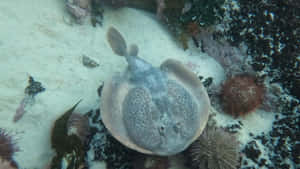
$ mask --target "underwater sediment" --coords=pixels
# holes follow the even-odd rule
[[[215,119],[224,132],[234,133],[241,142],[240,157],[237,168],[249,169],[256,168],[276,168],[291,169],[298,168],[300,164],[299,153],[299,118],[299,2],[294,0],[281,1],[263,0],[246,1],[242,0],[218,0],[214,1],[196,0],[103,0],[68,0],[68,9],[59,8],[68,11],[80,25],[65,23],[64,13],[54,10],[59,6],[56,1],[50,2],[55,4],[50,9],[41,7],[31,16],[27,16],[28,22],[15,10],[7,8],[4,0],[0,4],[0,9],[10,9],[0,11],[0,18],[6,21],[3,27],[12,28],[19,37],[12,36],[6,40],[0,39],[0,47],[4,57],[2,67],[10,71],[2,71],[1,77],[6,77],[0,84],[8,93],[3,92],[0,101],[1,129],[6,128],[18,131],[18,141],[10,146],[17,144],[21,151],[7,154],[16,156],[7,159],[16,162],[15,166],[27,166],[38,166],[38,164],[30,165],[22,162],[32,158],[44,163],[44,158],[51,156],[58,164],[54,167],[61,168],[61,162],[69,161],[69,166],[73,168],[92,168],[94,162],[105,162],[108,169],[161,169],[172,168],[171,157],[160,158],[139,153],[126,147],[113,137],[102,122],[99,104],[102,86],[98,90],[100,97],[96,97],[96,89],[107,76],[124,69],[127,63],[112,59],[116,57],[111,51],[106,49],[108,45],[102,35],[106,33],[108,27],[112,25],[119,29],[129,41],[140,44],[143,48],[140,53],[145,54],[145,58],[158,65],[162,63],[160,59],[182,56],[181,61],[198,75],[207,89],[211,100],[218,97],[220,102],[212,102],[219,112],[214,112]],[[220,106],[225,100],[220,99],[221,87],[226,85],[226,80],[233,79],[244,73],[248,73],[255,78],[249,83],[237,86],[238,90],[228,92],[235,98],[226,97],[233,108],[240,100],[241,88],[253,89],[257,86],[259,96],[245,109],[232,110],[230,114],[245,114],[236,118],[225,114],[224,107]],[[151,12],[151,19],[167,27],[174,39],[167,43],[180,42],[177,48],[169,47],[166,42],[166,31],[155,32],[146,19],[143,11]],[[212,66],[206,62],[209,57],[214,58],[224,70],[221,80],[210,74]],[[84,115],[75,114],[64,116],[64,110],[82,97],[83,101],[78,108],[79,112],[91,111]],[[19,45],[23,40],[20,33],[17,25],[25,24],[31,30],[29,34],[31,42]],[[53,149],[65,148],[65,152],[59,152],[55,155],[49,153],[46,140],[54,142]],[[51,140],[49,124],[55,124],[55,119],[58,126]],[[26,98],[32,98],[38,92],[35,104],[27,104]],[[13,13],[20,19],[15,24],[9,24],[16,18],[10,18]],[[0,154],[8,151],[0,141]],[[204,63],[201,67],[208,71],[198,71],[199,62]],[[28,72],[42,82],[35,81],[30,75],[28,83]],[[143,32],[141,28],[145,22],[149,28]],[[90,16],[91,25],[82,21]],[[6,133],[0,131],[2,137],[11,139]],[[32,16],[39,16],[34,19],[34,26],[30,26]],[[232,85],[223,90],[234,90],[236,86]],[[155,161],[152,167],[145,166],[150,161]],[[244,92],[246,100],[252,92]],[[137,50],[133,48],[130,53],[136,55]],[[16,118],[17,123],[13,123],[14,115],[17,110]],[[270,109],[263,109],[266,101]],[[210,147],[207,152],[217,151]],[[126,7],[133,7],[141,10],[133,10]],[[272,93],[273,100],[266,96]],[[184,161],[188,157],[179,157]],[[6,52],[8,48],[15,51]],[[198,166],[206,164],[205,160]],[[260,84],[266,91],[262,91]],[[218,157],[211,159],[218,161]],[[241,82],[248,81],[242,78]],[[242,45],[244,50],[240,52]],[[22,73],[23,77],[17,75]]]

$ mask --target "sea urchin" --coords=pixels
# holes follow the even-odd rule
[[[5,129],[0,128],[0,169],[17,169],[18,167],[16,162],[14,161],[13,156],[15,152],[19,150],[15,145],[14,140],[9,134],[9,133],[4,130]]]
[[[239,156],[239,144],[234,136],[220,128],[218,128],[207,126],[201,136],[189,147],[187,151],[189,158],[188,160],[192,160],[189,163],[193,169],[234,169],[238,166]]]
[[[258,83],[255,77],[247,74],[239,74],[241,75],[236,75],[228,79],[224,84],[222,88],[222,96],[221,98],[224,109],[225,112],[236,117],[241,116],[239,115],[244,115],[254,110],[259,106],[262,104],[264,96],[264,89],[263,85]]]

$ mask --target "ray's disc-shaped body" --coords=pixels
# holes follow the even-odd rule
[[[128,52],[125,41],[119,32],[115,28],[110,28],[107,38],[110,45],[115,53],[125,57],[128,63],[128,68],[124,73],[115,75],[105,83],[103,90],[101,101],[101,116],[104,123],[113,136],[123,144],[142,153],[162,155],[170,155],[178,153],[185,149],[200,135],[204,128],[208,119],[210,103],[207,93],[197,76],[182,65],[180,62],[170,59],[166,61],[158,68],[154,67],[150,64],[138,57],[137,58],[138,49],[136,45],[132,45]]]

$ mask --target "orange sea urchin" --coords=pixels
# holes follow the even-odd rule
[[[254,110],[259,106],[260,106],[263,100],[264,94],[264,88],[262,84],[257,83],[257,81],[255,77],[247,74],[240,74],[242,75],[237,75],[228,79],[224,84],[222,88],[221,99],[224,109],[225,112],[236,117],[241,116],[239,115],[244,115]]]

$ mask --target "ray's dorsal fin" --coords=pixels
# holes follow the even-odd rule
[[[117,31],[114,27],[110,27],[107,33],[107,41],[109,42],[110,46],[114,52],[116,54],[120,56],[127,56],[127,47],[125,39],[122,36],[119,31]]]

